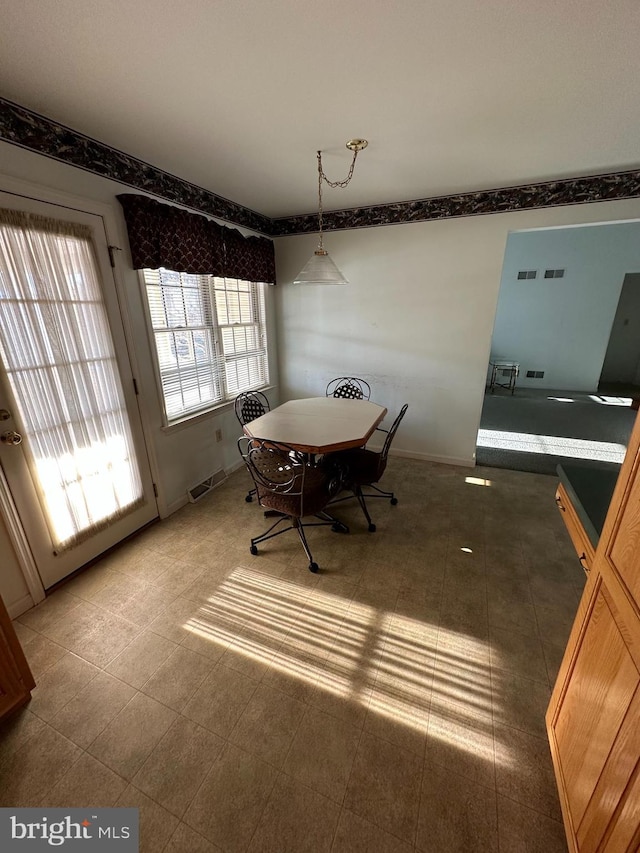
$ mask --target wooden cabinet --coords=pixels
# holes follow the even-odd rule
[[[547,727],[569,846],[574,853],[630,853],[640,848],[640,422],[638,418],[619,477],[547,713]]]
[[[30,699],[31,691],[35,686],[33,677],[3,602],[0,597],[0,720],[7,716]]]
[[[573,506],[572,502],[563,485],[559,484],[556,493],[556,503],[562,515],[565,525],[574,545],[579,559],[586,573],[588,574],[593,564],[595,553],[594,549],[583,527]]]

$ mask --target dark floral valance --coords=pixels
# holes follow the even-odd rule
[[[180,272],[242,279],[249,281],[275,283],[275,261],[272,241],[261,237],[245,237],[235,229],[222,226],[202,216],[136,194],[122,194],[117,196],[123,208],[131,250],[133,267],[137,269],[162,267]]]

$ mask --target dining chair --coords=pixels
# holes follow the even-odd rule
[[[371,395],[371,390],[370,386],[365,380],[355,377],[339,377],[330,381],[326,387],[325,396],[346,399],[360,399],[369,400]]]
[[[342,451],[329,455],[328,460],[343,468],[344,489],[351,491],[358,501],[367,521],[369,532],[376,532],[376,526],[371,519],[366,502],[368,498],[386,498],[390,500],[391,505],[397,505],[398,501],[393,491],[388,492],[381,489],[376,485],[384,474],[387,464],[389,450],[402,420],[408,408],[408,404],[404,404],[386,435],[382,450],[378,452],[362,448]],[[339,497],[331,501],[331,505],[352,498],[350,495],[345,497]],[[364,487],[368,487],[374,490],[375,494],[362,492]]]
[[[258,391],[241,392],[235,399],[234,406],[236,416],[241,426],[249,423],[259,417],[270,411],[270,406],[269,401],[265,395]],[[250,503],[256,493],[255,488],[250,490],[245,497],[245,501]]]
[[[285,444],[242,436],[238,441],[239,451],[254,482],[260,505],[266,509],[278,513],[278,519],[261,535],[251,538],[250,554],[258,555],[258,544],[290,530],[297,532],[309,562],[308,568],[312,572],[318,572],[318,564],[314,561],[305,533],[306,527],[330,525],[334,532],[349,532],[348,527],[326,512],[327,505],[342,487],[341,469],[339,464],[309,465],[306,455]],[[319,520],[303,522],[304,517],[314,517]],[[280,529],[279,525],[288,521],[289,525]]]

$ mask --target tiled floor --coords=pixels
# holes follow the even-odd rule
[[[280,853],[332,853],[562,852],[566,847],[544,725],[546,706],[583,585],[582,571],[555,507],[553,477],[490,469],[464,469],[392,458],[383,482],[396,488],[401,503],[394,508],[381,499],[370,503],[379,531],[369,535],[358,509],[345,502],[336,512],[352,526],[349,536],[318,527],[310,535],[321,573],[309,574],[298,539],[292,532],[263,545],[257,557],[249,555],[248,539],[266,526],[257,505],[244,503],[247,475],[239,471],[205,499],[143,533],[21,617],[15,624],[38,683],[29,707],[0,729],[0,806],[140,806],[143,851],[173,853],[223,850]]]

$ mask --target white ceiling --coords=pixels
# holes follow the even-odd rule
[[[346,177],[351,155],[343,145],[351,137],[367,137],[370,146],[359,156],[354,179],[347,189],[325,189],[325,208],[332,209],[406,200],[640,166],[640,4],[635,0],[335,0],[58,0],[0,0],[0,95],[227,198],[271,217],[314,212],[317,192],[316,149],[322,149],[325,171],[332,181]]]

